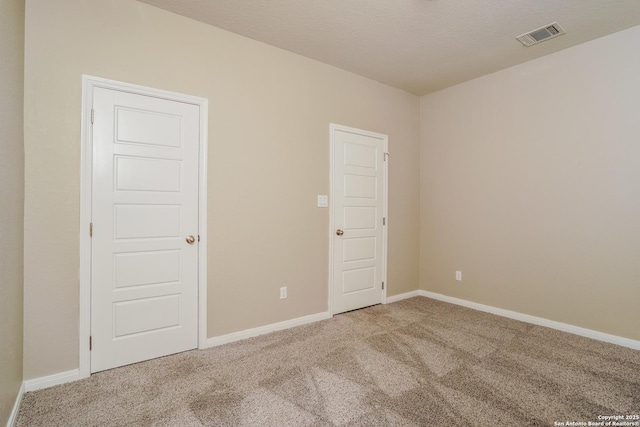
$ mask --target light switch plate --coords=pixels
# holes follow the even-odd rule
[[[328,207],[328,195],[318,195],[317,198],[317,206],[320,207]]]

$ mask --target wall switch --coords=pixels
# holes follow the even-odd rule
[[[317,198],[317,206],[320,207],[328,207],[328,196],[326,195],[318,195]]]
[[[281,287],[280,290],[280,299],[286,299],[287,297],[287,287]]]
[[[457,281],[462,281],[462,275],[461,271],[456,271],[456,276],[455,274],[456,280]]]

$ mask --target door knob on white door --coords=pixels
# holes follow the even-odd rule
[[[337,229],[336,234],[336,235],[341,236],[344,234],[344,231],[340,229]]]
[[[186,242],[189,244],[193,244],[195,241],[196,240],[194,236],[193,235],[189,235],[188,237],[187,235]]]

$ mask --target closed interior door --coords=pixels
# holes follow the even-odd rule
[[[386,185],[385,154],[387,140],[386,136],[344,127],[332,125],[333,160],[333,223],[336,229],[332,230],[333,276],[333,313],[339,313],[381,303],[383,296],[383,287],[386,251],[384,234],[385,220],[385,189]]]
[[[91,278],[91,373],[191,349],[197,347],[198,321],[198,178],[199,106],[191,104],[96,87],[94,96],[92,203]]]

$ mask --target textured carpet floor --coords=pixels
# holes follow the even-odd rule
[[[424,298],[420,297],[343,314],[328,320],[202,351],[191,351],[92,375],[87,379],[26,394],[19,413],[18,426],[390,426],[553,426],[555,422],[596,422],[599,416],[640,414],[640,352]]]

